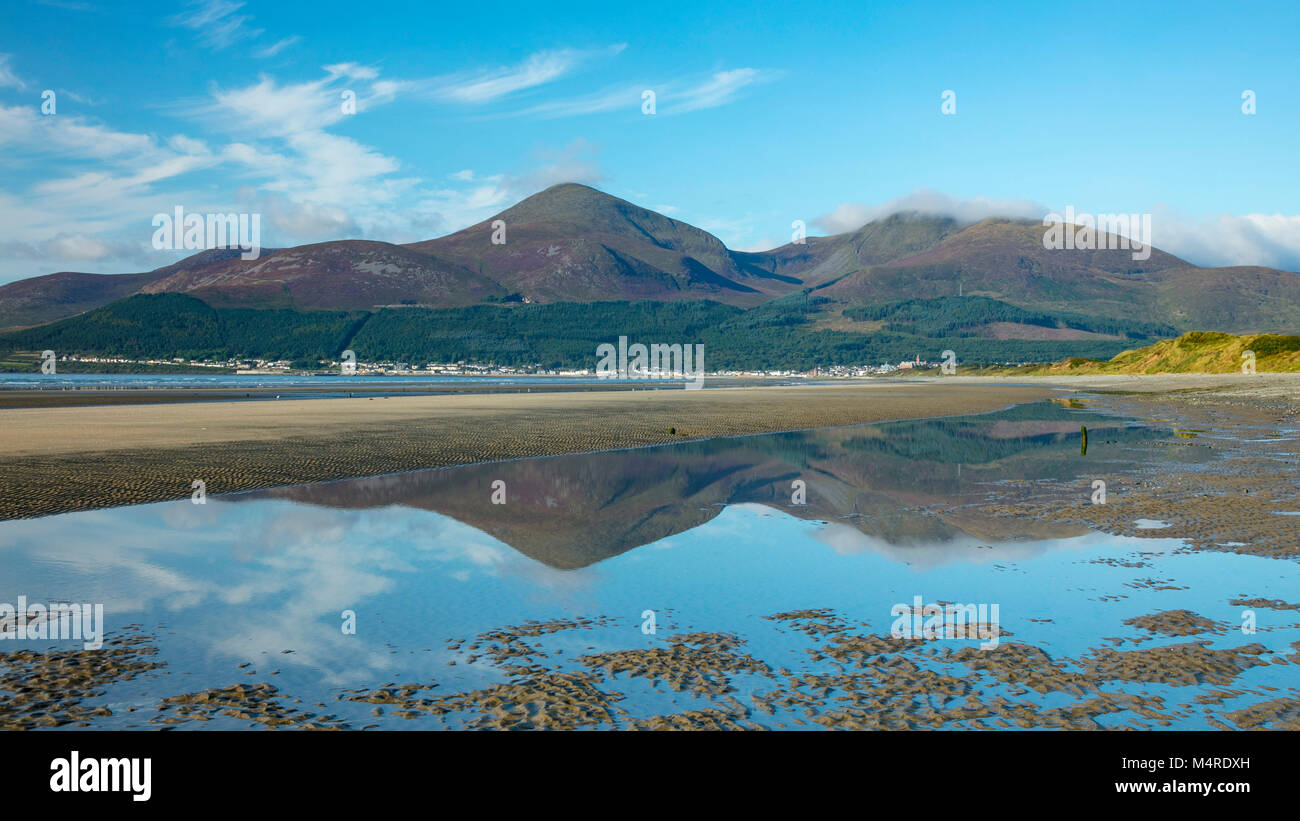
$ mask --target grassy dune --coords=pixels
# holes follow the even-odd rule
[[[1033,375],[1088,374],[1228,373],[1240,372],[1247,359],[1242,355],[1254,351],[1256,372],[1300,372],[1300,337],[1269,334],[1240,336],[1214,332],[1189,332],[1175,339],[1161,341],[1149,346],[1120,353],[1109,361],[1074,358],[1050,365],[1028,366],[1014,370],[1016,374]]]

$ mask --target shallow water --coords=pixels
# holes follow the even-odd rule
[[[138,624],[162,666],[128,681],[108,682],[82,706],[109,708],[91,726],[159,728],[162,698],[239,684],[269,683],[291,707],[352,727],[431,728],[465,726],[481,720],[486,709],[400,710],[346,699],[351,693],[407,683],[429,686],[419,697],[444,697],[509,681],[508,659],[492,659],[492,645],[536,650],[519,662],[554,671],[600,673],[581,657],[604,652],[665,648],[686,633],[733,634],[745,642],[734,654],[760,661],[767,671],[726,674],[727,695],[673,689],[664,679],[618,673],[598,680],[613,709],[582,726],[627,726],[638,719],[720,706],[766,728],[813,726],[806,706],[757,710],[757,703],[792,686],[784,673],[837,673],[843,666],[811,654],[830,640],[797,629],[799,624],[836,622],[852,635],[889,635],[895,605],[942,602],[996,605],[1002,644],[1032,644],[1070,666],[1100,646],[1128,650],[1204,640],[1217,649],[1257,642],[1280,656],[1300,637],[1300,612],[1255,608],[1259,633],[1241,634],[1243,607],[1228,604],[1233,598],[1295,599],[1300,569],[1293,563],[1237,554],[1177,552],[1181,541],[1062,531],[1059,525],[987,514],[982,505],[1032,490],[1087,501],[1093,476],[1150,466],[1152,450],[1175,471],[1184,451],[1142,447],[1172,432],[1043,401],[987,415],[736,438],[636,450],[516,461],[213,497],[0,523],[0,602],[102,602],[111,632]],[[1192,686],[1117,681],[1105,690],[1164,698],[1170,724],[1158,724],[1125,709],[1097,717],[1098,726],[1211,727],[1195,698],[1217,687],[1203,680]],[[1295,664],[1267,664],[1240,671],[1218,713],[1295,691]],[[1226,628],[1184,637],[1154,635],[1122,622],[1133,617],[1184,608]],[[922,667],[957,675],[974,673],[939,654],[981,646],[978,638],[936,639],[910,659]],[[1046,710],[1071,704],[1064,692],[1036,693],[989,679],[980,682],[979,699],[1002,695]],[[474,641],[475,636],[531,622],[550,624],[542,635]],[[217,714],[211,721],[182,721],[184,728],[256,727],[247,717]],[[4,641],[0,650],[80,647],[78,641]],[[835,617],[772,620],[774,614],[816,608],[834,611]],[[832,687],[818,694],[824,713],[844,694]],[[1081,424],[1090,428],[1088,456],[1079,455]],[[804,482],[805,504],[792,503],[795,481]],[[356,634],[344,633],[345,610],[355,613]]]
[[[531,376],[527,375],[489,376],[425,375],[412,373],[408,375],[305,375],[283,374],[186,374],[4,373],[0,376],[0,389],[146,389],[193,389],[298,387],[363,386],[392,386],[454,384],[466,383],[496,385],[597,384],[599,380],[593,377]]]
[[[357,374],[352,375],[248,374],[156,374],[36,373],[0,373],[0,390],[98,391],[117,390],[259,390],[248,399],[261,400],[279,398],[289,399],[332,398],[348,396],[350,391],[364,390],[369,395],[409,395],[421,393],[438,393],[469,388],[514,388],[607,387],[611,380],[594,376],[500,375],[434,375],[415,372],[399,375]],[[633,386],[639,389],[684,389],[684,380],[640,380]],[[763,379],[767,385],[814,385],[833,384],[827,380],[790,377]],[[703,387],[724,387],[746,379],[716,377],[703,380]],[[266,395],[263,390],[280,390],[280,395]],[[897,379],[881,378],[880,382],[897,382]]]

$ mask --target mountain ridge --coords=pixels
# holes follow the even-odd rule
[[[62,272],[0,285],[0,330],[41,325],[86,312],[136,294],[183,293],[218,307],[315,311],[374,311],[389,307],[455,308],[483,304],[708,300],[747,309],[812,292],[825,299],[820,322],[853,326],[846,309],[904,299],[975,295],[1012,302],[1026,308],[1166,323],[1177,328],[1239,332],[1300,329],[1300,274],[1262,267],[1203,268],[1154,248],[1148,260],[1133,260],[1130,250],[1050,250],[1043,248],[1041,223],[1002,217],[964,223],[951,217],[902,212],[871,221],[857,230],[755,252],[734,251],[707,231],[584,185],[565,182],[532,195],[488,219],[445,236],[401,245],[370,240],[339,240],[264,251],[258,260],[243,260],[236,249],[205,251],[150,272],[106,275]]]

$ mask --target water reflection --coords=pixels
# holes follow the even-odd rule
[[[628,451],[551,457],[275,489],[228,497],[234,500],[285,499],[307,504],[346,509],[369,509],[395,505],[437,512],[473,527],[552,568],[577,569],[702,525],[728,506],[750,503],[771,506],[801,519],[837,522],[862,536],[854,549],[885,549],[903,561],[910,547],[925,544],[932,551],[945,544],[961,555],[980,543],[1081,534],[1083,529],[986,515],[976,505],[1007,489],[1005,484],[1072,479],[1090,471],[1123,469],[1128,445],[1171,436],[1166,432],[1048,401],[1028,404],[986,415],[720,439]],[[1085,423],[1094,429],[1092,455],[1080,455],[1080,425]],[[505,482],[505,504],[493,504],[493,482]],[[843,547],[854,541],[833,528],[826,538]],[[794,503],[801,488],[804,504]]]
[[[343,688],[375,688],[394,682],[436,683],[440,693],[459,693],[511,680],[501,666],[460,646],[467,639],[535,620],[599,618],[602,625],[564,630],[533,640],[556,669],[585,670],[583,654],[662,647],[676,632],[709,631],[744,637],[746,651],[776,668],[810,669],[809,637],[779,628],[767,616],[807,608],[833,608],[862,632],[888,633],[893,603],[925,600],[997,603],[1014,640],[1077,658],[1114,635],[1147,643],[1125,619],[1181,607],[1227,624],[1238,618],[1232,596],[1285,597],[1297,582],[1295,569],[1272,560],[1228,554],[1179,554],[1180,540],[1088,534],[987,512],[987,502],[1022,493],[1027,483],[1049,480],[1086,501],[1090,476],[1130,468],[1154,450],[1176,460],[1183,449],[1133,447],[1171,434],[1049,401],[992,414],[709,441],[630,451],[537,459],[210,497],[206,506],[180,501],[0,523],[0,600],[103,602],[109,629],[144,624],[164,666],[159,673],[113,684],[86,704],[111,709],[96,727],[157,727],[160,699],[240,683],[269,683],[301,704],[342,715],[351,726],[427,726],[344,699]],[[618,704],[631,715],[652,716],[707,705],[650,682],[619,677],[600,684],[627,697]],[[1261,609],[1267,628],[1256,639],[1282,654],[1298,632]],[[1269,664],[1247,674],[1252,685],[1285,686],[1288,670]],[[773,678],[734,679],[741,701],[772,690]],[[638,625],[647,608],[659,614],[660,635],[645,635]],[[749,715],[761,723],[798,722],[802,707],[773,719]],[[791,504],[793,481],[806,481],[806,505]],[[506,504],[492,505],[492,483],[506,482]],[[218,718],[206,727],[247,727],[247,720]],[[1202,727],[1201,711],[1188,709],[1182,727]],[[356,615],[356,635],[340,630],[345,611]],[[1210,636],[1216,646],[1241,644],[1239,635]],[[1089,427],[1088,456],[1080,456],[1079,430]],[[1201,691],[1188,687],[1179,704]]]

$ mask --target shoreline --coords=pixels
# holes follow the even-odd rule
[[[1148,413],[1160,417],[1203,406],[1233,405],[1235,414],[1276,406],[1266,423],[1297,420],[1295,397],[1300,396],[1300,374],[1037,377],[1013,379],[968,376],[920,377],[904,382],[863,380],[844,384],[723,387],[706,390],[484,391],[427,395],[246,401],[10,408],[0,411],[0,457],[7,467],[0,479],[0,520],[187,498],[194,480],[202,480],[211,495],[500,461],[645,447],[687,441],[981,413],[1039,399],[1083,393],[1130,395]]]
[[[245,387],[179,387],[159,386],[150,388],[81,386],[0,389],[0,410],[23,408],[88,407],[120,405],[212,402],[285,401],[289,399],[341,398],[346,393],[350,398],[373,396],[435,396],[469,394],[564,393],[622,391],[631,390],[630,384],[568,383],[558,382],[553,384],[461,383],[444,382],[421,385],[410,382],[362,384],[346,383],[338,385],[289,383],[277,386],[252,385]],[[728,378],[710,380],[710,389],[730,387],[777,387],[757,378]],[[681,383],[647,381],[636,385],[635,390],[681,390]]]
[[[1292,629],[1293,597],[1264,577],[1222,573],[1210,581],[1171,568],[1173,557],[1202,551],[1244,554],[1291,563],[1299,558],[1289,517],[1269,514],[1300,505],[1300,407],[1295,380],[1174,382],[1145,380],[1139,385],[1000,386],[987,383],[748,389],[662,396],[640,393],[586,403],[586,424],[614,429],[651,405],[668,405],[713,424],[754,423],[718,414],[757,404],[806,415],[877,411],[887,401],[928,411],[905,419],[973,415],[1002,392],[1049,398],[1067,406],[1144,420],[1179,433],[1123,445],[1137,456],[1122,462],[1104,450],[1107,426],[1088,424],[1097,436],[1097,474],[1109,484],[1110,498],[1102,504],[1089,503],[1088,483],[1069,473],[1007,489],[975,505],[982,522],[944,499],[915,502],[983,543],[1005,546],[1018,540],[991,526],[1029,522],[1082,534],[1181,540],[1168,554],[1131,543],[1072,556],[1071,564],[1094,568],[1090,584],[1071,588],[1074,598],[1110,620],[1107,629],[1070,624],[1051,600],[1021,592],[1015,610],[974,625],[994,646],[936,654],[927,635],[904,640],[861,619],[862,604],[820,589],[798,609],[759,608],[741,630],[704,619],[665,625],[667,647],[629,641],[627,623],[600,610],[511,624],[501,619],[444,636],[448,666],[435,675],[375,676],[348,690],[331,685],[326,697],[299,682],[280,682],[278,664],[252,650],[215,671],[198,668],[170,650],[175,614],[155,627],[133,625],[110,639],[119,657],[53,649],[29,662],[21,674],[60,694],[70,658],[79,674],[106,687],[136,671],[159,669],[158,682],[116,719],[73,696],[43,701],[19,697],[0,713],[0,723],[13,729],[46,726],[212,729],[271,727],[370,729],[406,727],[684,729],[836,728],[841,729],[1296,729],[1294,689],[1266,676],[1300,660],[1300,643],[1270,632]],[[490,400],[506,420],[552,420],[544,411],[584,406],[577,395],[524,394],[511,403],[502,397],[409,397],[413,410]],[[674,683],[667,697],[686,688],[711,706],[683,712],[676,702],[624,700],[620,681],[638,677]],[[774,629],[813,658],[807,669],[788,674],[781,655],[743,646]],[[441,505],[426,505],[422,489],[413,507],[434,510],[489,533],[532,561],[546,561],[505,534]],[[1231,607],[1258,609],[1264,635],[1236,639]],[[457,674],[480,660],[507,674],[528,673],[505,686]],[[551,633],[606,628],[582,655]],[[102,442],[96,456],[122,466],[150,456],[140,449],[115,451]],[[918,713],[912,699],[932,697],[936,686],[957,699]],[[148,521],[211,518],[183,509],[144,514]],[[448,489],[451,499],[486,484],[470,472]],[[391,407],[373,410],[410,434],[410,414]],[[248,448],[282,443],[249,441],[230,448],[200,447],[242,460]],[[1213,447],[1213,459],[1155,457],[1170,448],[1186,452]],[[237,413],[251,403],[190,405],[208,414]],[[330,503],[305,487],[281,496],[314,505]],[[841,699],[818,694],[841,685],[846,667],[856,682]],[[497,419],[488,432],[518,439],[522,432]],[[97,417],[106,409],[68,408],[62,416]],[[938,676],[914,673],[937,658],[943,663]],[[1195,602],[1179,597],[1191,588],[1216,594]],[[373,424],[360,434],[378,441],[389,429]],[[1160,529],[1143,529],[1140,519],[1164,519]],[[357,507],[389,503],[360,495]],[[595,496],[569,487],[569,500]],[[310,647],[285,640],[286,653]],[[1062,643],[1060,631],[1088,641]],[[298,705],[306,703],[334,711],[326,715]],[[1004,559],[1014,566],[1027,557],[1012,553]],[[136,414],[158,414],[160,407],[141,407]],[[659,476],[643,462],[640,475]],[[1173,688],[1153,696],[1151,685]]]
[[[917,418],[974,414],[1054,395],[1046,386],[956,385],[880,383],[861,385],[720,388],[701,391],[678,390],[487,394],[149,405],[11,409],[0,412],[0,457],[7,467],[0,479],[0,520],[190,497],[193,480],[203,480],[209,495],[513,459],[630,448],[739,435],[772,433]]]

